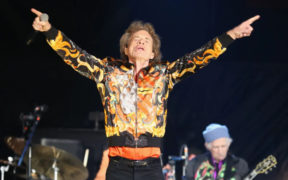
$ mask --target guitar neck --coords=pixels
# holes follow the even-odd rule
[[[257,170],[253,170],[252,172],[247,175],[244,179],[245,180],[251,180],[255,178],[258,174],[256,171]]]
[[[258,163],[256,167],[249,175],[244,178],[244,180],[251,180],[255,178],[258,174],[262,174],[264,173],[266,174],[270,171],[268,170],[272,170],[273,167],[276,167],[277,162],[276,158],[272,155],[269,155],[269,156],[262,161],[263,162]]]

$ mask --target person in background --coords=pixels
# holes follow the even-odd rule
[[[221,180],[241,180],[247,175],[249,170],[247,162],[243,159],[235,156],[235,155],[228,153],[230,146],[232,142],[232,138],[230,137],[229,132],[227,126],[215,123],[211,123],[213,124],[209,124],[203,132],[203,136],[205,141],[205,146],[208,152],[197,156],[188,162],[188,165],[186,171],[186,180],[198,180],[202,179]]]
[[[109,152],[108,147],[104,149],[102,156],[102,158],[99,170],[98,171],[95,178],[93,179],[96,180],[106,180],[106,173],[109,163],[109,158],[108,154]]]

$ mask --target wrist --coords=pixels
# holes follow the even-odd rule
[[[236,40],[237,38],[236,33],[232,30],[230,30],[225,33],[230,36],[233,40]]]

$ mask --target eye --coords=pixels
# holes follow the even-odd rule
[[[138,41],[139,38],[137,37],[133,37],[132,36],[131,41],[135,42]]]

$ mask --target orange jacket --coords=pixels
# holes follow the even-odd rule
[[[78,47],[60,31],[54,28],[50,28],[52,29],[45,33],[49,44],[64,60],[69,65],[76,71],[85,76],[95,81],[102,100],[104,108],[106,136],[108,137],[109,146],[130,147],[160,147],[161,140],[165,133],[166,120],[167,114],[167,101],[169,94],[176,83],[194,73],[199,69],[207,65],[211,60],[215,59],[226,50],[226,47],[233,41],[228,35],[224,34],[215,38],[199,49],[172,62],[168,62],[156,64],[151,64],[140,71],[136,82],[133,76],[134,66],[129,63],[109,57],[102,59],[97,58]]]

